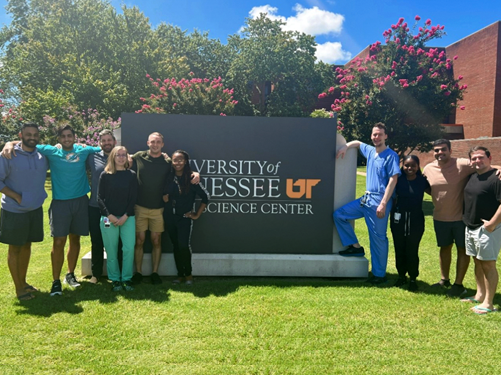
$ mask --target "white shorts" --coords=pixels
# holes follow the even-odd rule
[[[501,246],[501,224],[499,224],[493,232],[488,232],[483,225],[481,227],[474,229],[470,229],[466,226],[465,234],[466,250],[466,254],[480,260],[487,261],[497,260]]]

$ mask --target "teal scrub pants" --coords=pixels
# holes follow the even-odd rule
[[[107,255],[107,270],[108,278],[112,281],[126,282],[131,280],[133,273],[134,255],[135,235],[136,231],[135,220],[135,216],[128,217],[125,223],[121,226],[114,226],[112,223],[109,228],[104,226],[104,216],[101,216],[100,225],[104,245]],[[123,257],[122,266],[122,271],[121,274],[118,260],[118,249],[119,237],[122,242]]]

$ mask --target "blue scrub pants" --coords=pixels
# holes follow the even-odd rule
[[[371,195],[365,205],[361,205],[361,198],[351,202],[341,207],[334,212],[334,221],[343,246],[347,246],[359,243],[352,226],[349,221],[358,219],[364,217],[369,231],[372,273],[376,277],[384,277],[386,273],[389,247],[387,235],[388,218],[392,207],[392,199],[388,202],[385,213],[385,217],[381,219],[377,217],[376,212],[378,205],[381,203]]]

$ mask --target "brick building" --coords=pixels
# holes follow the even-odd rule
[[[452,59],[456,54],[459,58],[453,62],[454,76],[462,75],[464,83],[468,85],[462,104],[467,108],[463,110],[457,109],[455,115],[450,117],[456,124],[447,124],[446,129],[449,133],[452,144],[453,157],[467,157],[468,150],[473,146],[480,145],[488,147],[491,151],[494,163],[501,166],[501,20],[490,25],[450,45],[445,48],[447,57]],[[420,155],[423,165],[433,160],[432,153]]]

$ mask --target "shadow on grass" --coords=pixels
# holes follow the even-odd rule
[[[184,293],[190,293],[199,298],[204,298],[212,296],[219,297],[223,297],[234,293],[244,287],[266,287],[287,288],[302,287],[325,288],[364,288],[374,290],[374,294],[380,289],[391,289],[399,276],[396,274],[387,273],[388,281],[384,284],[375,286],[366,282],[367,278],[300,278],[278,277],[196,277],[193,285],[189,286],[183,284],[171,286],[173,291]],[[408,293],[415,294],[425,294],[445,298],[447,293],[448,289],[440,287],[435,287],[430,284],[418,279],[418,292],[407,291]],[[496,294],[494,302],[501,304],[501,295]],[[475,290],[467,289],[469,293],[463,296],[470,296],[475,294]],[[407,290],[408,285],[405,285],[401,290]]]
[[[19,309],[15,312],[20,315],[34,315],[44,317],[49,317],[55,314],[60,313],[79,314],[83,312],[82,302],[89,301],[98,301],[103,304],[113,304],[118,302],[120,297],[124,298],[131,301],[139,301],[146,300],[158,303],[162,303],[169,302],[170,298],[169,288],[166,284],[156,285],[141,284],[135,287],[134,291],[128,291],[113,292],[111,289],[111,283],[106,282],[103,278],[103,281],[97,284],[93,284],[84,281],[79,288],[73,290],[68,288],[63,288],[63,296],[50,296],[50,292],[35,292],[36,299],[27,301],[19,302]]]

